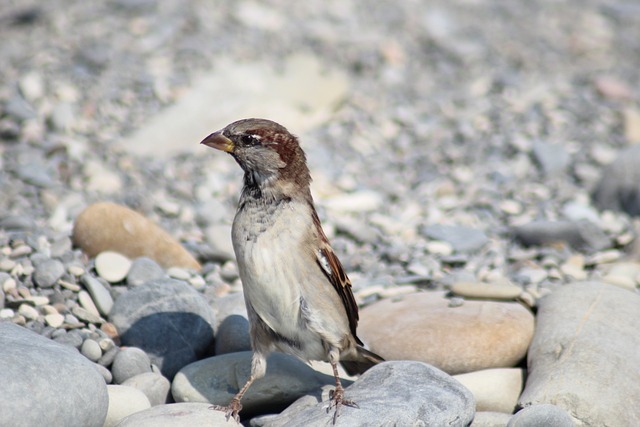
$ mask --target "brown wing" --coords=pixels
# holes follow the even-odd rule
[[[320,221],[316,212],[312,206],[312,212],[314,224],[317,228],[318,233],[321,240],[321,246],[316,255],[317,264],[330,282],[341,299],[348,317],[350,330],[357,343],[363,345],[356,334],[356,329],[359,318],[358,311],[358,307],[351,289],[351,283],[340,262],[330,245],[327,238],[322,229]]]

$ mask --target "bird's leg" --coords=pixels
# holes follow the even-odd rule
[[[335,380],[335,389],[330,392],[330,398],[331,402],[327,411],[329,411],[335,406],[335,412],[333,418],[333,423],[335,426],[341,405],[359,408],[359,406],[353,401],[344,398],[344,390],[339,377],[338,369],[339,351],[337,350],[332,350],[329,354],[329,360],[332,367]]]
[[[243,407],[241,403],[241,400],[243,396],[255,380],[263,377],[266,372],[266,358],[262,353],[254,352],[252,359],[251,373],[247,381],[227,406],[215,405],[210,406],[210,409],[218,410],[225,412],[227,421],[232,417],[233,417],[236,422],[240,422],[239,413]]]

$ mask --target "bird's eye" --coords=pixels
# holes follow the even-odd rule
[[[253,145],[257,145],[259,142],[259,140],[255,137],[252,135],[242,135],[241,139],[243,144],[252,146]]]

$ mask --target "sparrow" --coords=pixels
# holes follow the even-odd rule
[[[244,183],[232,227],[232,239],[249,319],[251,344],[253,352],[250,375],[247,381],[227,406],[213,406],[239,421],[242,397],[254,381],[265,375],[268,355],[275,350],[296,356],[304,361],[317,360],[330,362],[335,379],[335,388],[331,394],[328,412],[335,407],[333,419],[335,423],[342,405],[356,407],[355,402],[346,399],[338,373],[338,362],[342,363],[349,374],[361,373],[385,359],[364,348],[356,333],[359,316],[350,281],[323,231],[310,190],[311,178],[304,153],[296,137],[280,124],[266,119],[251,118],[237,121],[206,137],[201,143],[230,154],[244,171]]]

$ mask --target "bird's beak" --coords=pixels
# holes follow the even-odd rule
[[[201,144],[203,144],[216,149],[230,153],[234,150],[234,145],[232,141],[228,138],[222,134],[222,131],[218,131],[211,134],[201,141]]]

